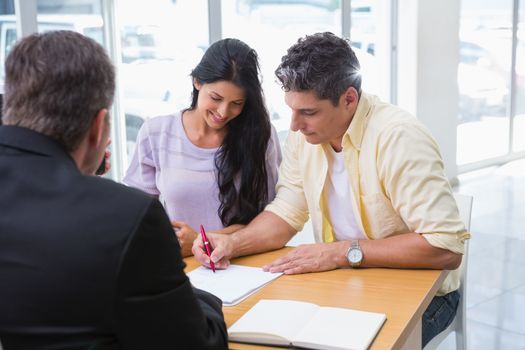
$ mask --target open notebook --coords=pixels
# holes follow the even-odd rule
[[[267,300],[263,299],[256,304],[228,329],[229,340],[241,342],[286,346],[293,346],[313,349],[332,350],[367,349],[370,345],[386,319],[386,314],[361,311],[343,308],[323,307],[311,303],[289,300]]]
[[[255,292],[263,286],[282,275],[282,273],[272,273],[263,271],[260,267],[252,267],[237,265],[230,265],[226,270],[216,270],[216,274],[209,269],[202,266],[192,271],[187,274],[192,285],[197,288],[207,291],[215,295],[222,300],[224,306],[232,306],[237,304]]]

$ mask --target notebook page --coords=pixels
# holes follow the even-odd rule
[[[286,345],[290,344],[292,339],[297,335],[313,315],[315,315],[319,307],[314,304],[289,300],[270,300],[262,299],[249,310],[236,322],[228,329],[229,336],[230,340],[237,341],[255,342],[265,344]],[[282,341],[277,340],[275,336],[282,338]],[[275,338],[275,342],[270,340]]]
[[[282,273],[272,273],[263,271],[261,268],[236,265],[230,265],[226,270],[216,270],[216,274],[209,269],[202,266],[192,271],[187,274],[193,286],[200,289],[207,291],[215,295],[222,300],[224,306],[231,306],[236,305],[263,286],[282,275]]]
[[[304,347],[327,350],[359,350],[368,348],[386,319],[386,315],[381,313],[375,313],[342,308],[325,307],[321,307],[308,324],[303,328],[301,332],[293,341],[294,345]]]

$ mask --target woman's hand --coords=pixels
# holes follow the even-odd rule
[[[171,223],[175,231],[178,240],[181,247],[181,253],[183,257],[192,256],[192,251],[193,242],[197,237],[198,235],[196,231],[184,222],[180,221],[172,221]]]

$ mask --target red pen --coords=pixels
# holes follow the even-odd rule
[[[215,273],[215,266],[213,261],[211,261],[211,254],[212,250],[211,249],[211,245],[208,239],[207,238],[203,225],[201,223],[200,227],[201,237],[205,247],[206,253],[210,258],[210,265],[214,273]]]

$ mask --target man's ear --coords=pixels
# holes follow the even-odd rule
[[[92,122],[88,133],[88,137],[89,145],[97,147],[100,143],[105,142],[104,137],[105,127],[108,110],[104,108],[97,112],[95,117]]]
[[[348,107],[355,108],[358,102],[359,98],[358,92],[357,91],[354,87],[350,86],[344,93],[344,97],[343,95],[345,106]]]

